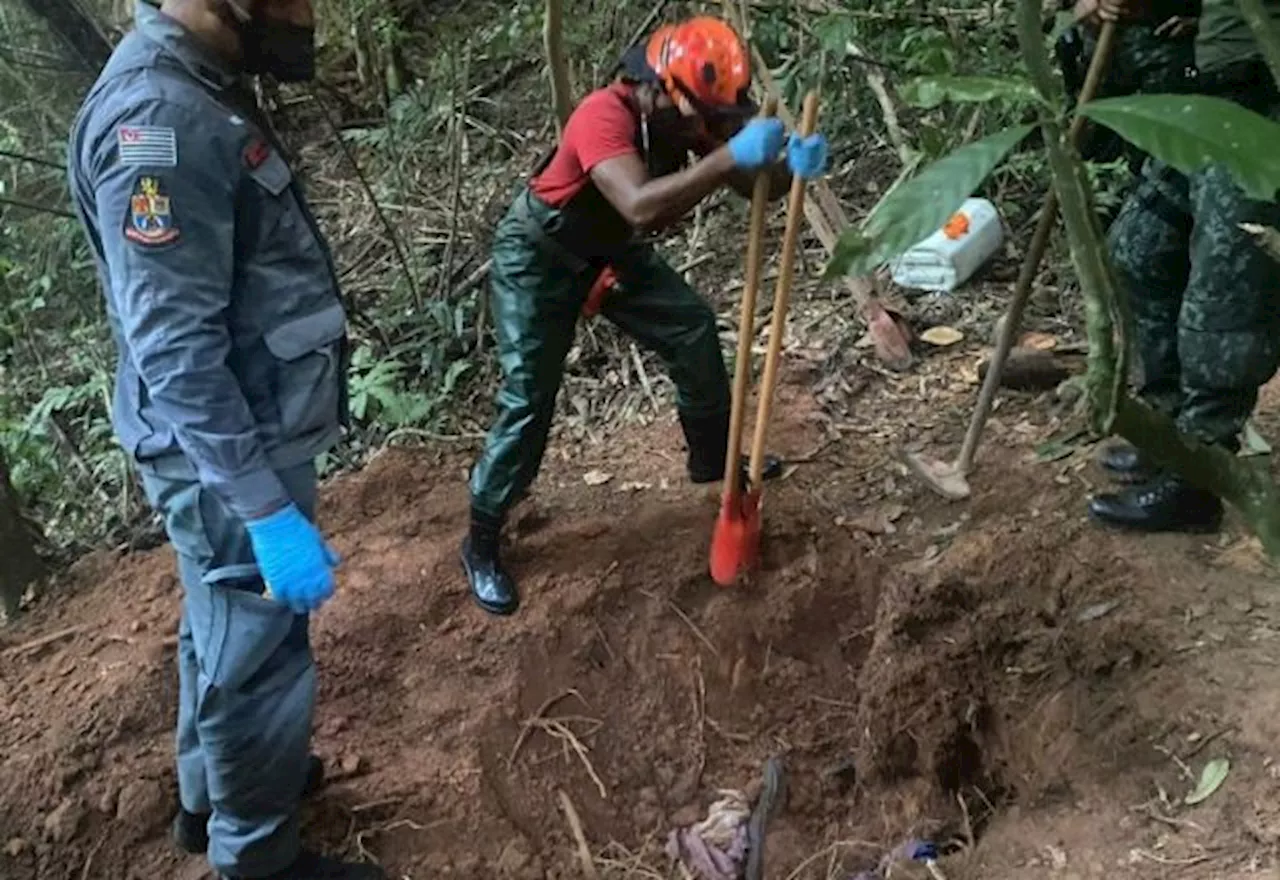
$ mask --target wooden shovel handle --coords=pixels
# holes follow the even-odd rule
[[[954,467],[962,477],[967,477],[970,472],[1003,375],[1003,371],[1017,335],[1021,332],[1024,310],[1055,224],[1058,212],[1057,190],[1051,186],[1045,194],[1037,225],[1019,273],[984,380]],[[1117,30],[1117,22],[1107,21],[1103,25],[1086,78],[1077,100],[1077,109],[1092,100],[1105,76],[1113,54]],[[1068,136],[1073,144],[1077,142],[1087,119],[1082,113],[1077,112],[1072,119]]]
[[[767,169],[756,174],[751,204],[750,221],[746,251],[745,283],[740,315],[724,480],[724,498],[735,498],[740,490],[740,461],[745,414],[747,389],[750,376],[751,352],[755,326],[756,305],[761,278],[763,245],[766,212],[770,185],[770,176]],[[777,99],[770,97],[764,102],[761,117],[773,117],[777,111]]]
[[[805,199],[805,179],[795,175],[791,184],[781,258],[781,263],[774,302],[769,341],[760,393],[750,461],[750,483],[753,489],[758,488],[762,479],[768,423],[777,382],[777,373],[794,274],[796,246]],[[818,96],[816,91],[811,91],[806,95],[799,134],[803,137],[811,136],[816,128],[818,109]]]

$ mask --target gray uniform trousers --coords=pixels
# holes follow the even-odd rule
[[[179,793],[183,808],[192,813],[210,813],[208,859],[214,869],[233,877],[262,877],[294,862],[300,850],[298,809],[306,779],[316,684],[306,615],[297,615],[266,597],[244,524],[212,492],[193,479],[158,474],[144,467],[141,474],[148,499],[161,515],[177,556],[184,597],[178,644],[179,696],[177,740]],[[296,504],[310,518],[314,518],[317,476],[313,463],[276,472]]]

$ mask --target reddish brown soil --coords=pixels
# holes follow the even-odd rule
[[[764,570],[752,586],[719,590],[705,574],[715,495],[683,483],[680,439],[671,419],[548,459],[535,496],[516,519],[509,559],[525,590],[525,607],[511,620],[488,618],[469,603],[455,554],[465,523],[464,453],[393,449],[325,491],[323,524],[345,559],[340,597],[314,621],[321,685],[315,745],[328,762],[333,782],[307,809],[305,835],[326,849],[378,859],[396,878],[583,877],[558,791],[576,806],[603,877],[668,876],[660,845],[672,826],[698,818],[718,787],[751,788],[767,756],[782,755],[790,775],[790,801],[769,835],[769,878],[846,878],[913,833],[955,844],[940,866],[948,877],[1234,877],[1274,870],[1280,807],[1271,757],[1280,729],[1280,609],[1247,544],[1179,538],[1138,539],[1099,532],[1082,519],[1082,501],[1095,476],[1084,451],[1048,465],[1029,460],[1029,448],[1056,424],[1046,402],[1014,397],[999,410],[971,501],[951,506],[922,491],[893,460],[892,433],[953,451],[965,416],[967,354],[939,358],[927,370],[934,407],[900,411],[925,380],[846,374],[845,400],[815,407],[808,374],[793,367],[773,441],[780,452],[806,460],[767,492]],[[0,878],[63,880],[205,876],[202,861],[175,857],[165,836],[172,803],[173,638],[179,595],[170,551],[84,559],[0,644]],[[1180,804],[1207,758],[1228,755],[1234,764],[1224,787],[1197,808]],[[548,728],[579,736],[592,769]],[[590,469],[612,475],[602,486],[583,482]]]

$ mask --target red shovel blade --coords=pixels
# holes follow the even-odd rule
[[[723,500],[720,513],[715,526],[710,557],[710,572],[714,582],[723,587],[733,586],[757,565],[760,535],[760,492],[752,491],[737,497],[727,497]]]

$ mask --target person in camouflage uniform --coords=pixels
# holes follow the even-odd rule
[[[1061,8],[1072,12],[1075,22],[1062,33],[1054,47],[1066,84],[1070,105],[1074,108],[1097,46],[1101,22],[1123,18],[1123,25],[1118,31],[1106,73],[1095,97],[1106,98],[1139,94],[1188,92],[1194,87],[1195,65],[1195,34],[1203,0],[1151,0],[1130,10],[1122,0],[1062,0]],[[1088,161],[1108,163],[1124,157],[1133,175],[1138,176],[1147,155],[1109,129],[1088,124],[1080,136],[1079,151]]]
[[[1186,176],[1152,158],[1110,232],[1110,246],[1119,281],[1131,304],[1142,378],[1137,392],[1143,400],[1171,416],[1182,433],[1235,452],[1260,390],[1280,365],[1280,266],[1239,224],[1254,223],[1280,228],[1280,202],[1252,200],[1236,185],[1226,167],[1213,165]],[[1179,475],[1158,469],[1130,445],[1107,450],[1101,465],[1120,481],[1137,484],[1119,493],[1102,495],[1090,501],[1090,514],[1102,523],[1147,531],[1215,531],[1221,523],[1222,500],[1206,490],[1189,485]],[[1198,92],[1225,98],[1280,122],[1280,94],[1248,26],[1232,0],[1206,0],[1197,40]],[[1263,0],[1270,19],[1280,27],[1280,0]]]

